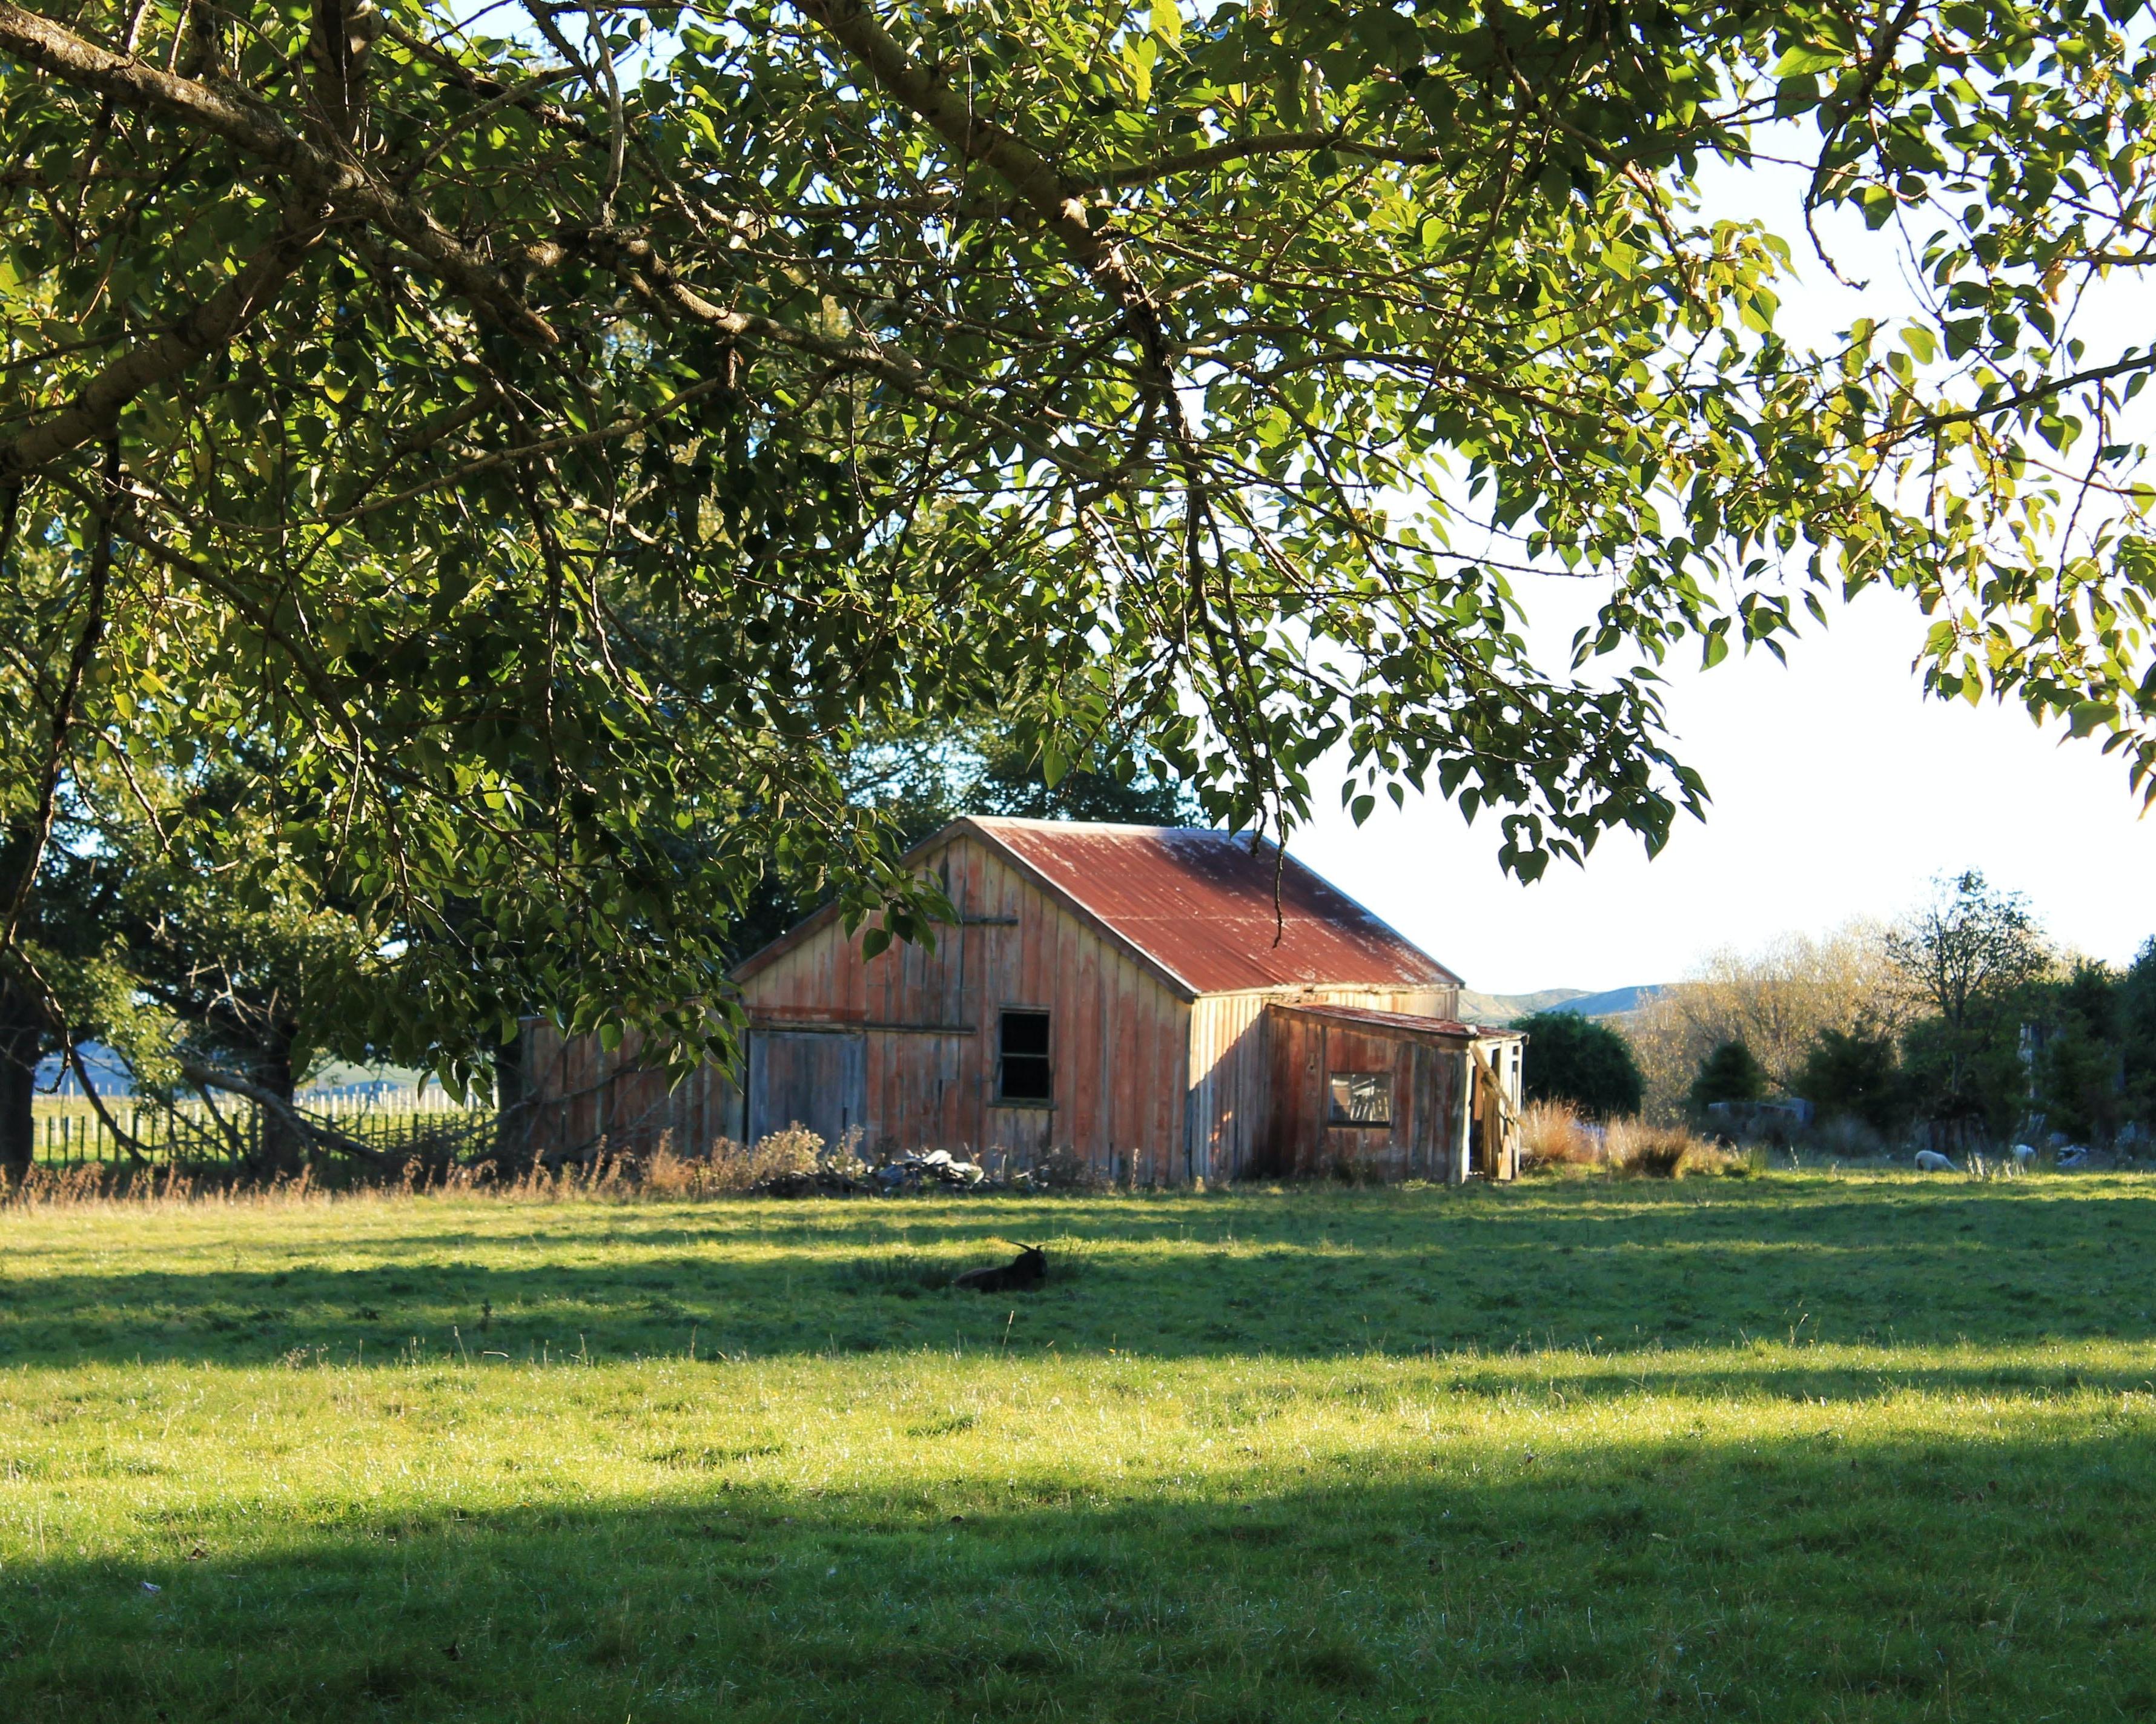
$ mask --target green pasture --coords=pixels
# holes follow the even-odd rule
[[[1507,1189],[1248,1191],[1202,1196],[701,1205],[438,1198],[0,1212],[0,1716],[11,1721],[498,1720],[693,1721],[1566,1719],[2088,1720],[2156,1716],[2156,1183],[2128,1174],[2013,1180],[1784,1175],[1677,1183],[1548,1182]],[[1022,1240],[1048,1244],[1055,1275],[1038,1294],[983,1298],[942,1284]]]

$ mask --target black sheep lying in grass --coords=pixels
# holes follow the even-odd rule
[[[984,1293],[1031,1290],[1040,1285],[1045,1280],[1046,1265],[1045,1254],[1040,1247],[1024,1247],[1009,1265],[985,1266],[967,1270],[954,1278],[952,1285]]]

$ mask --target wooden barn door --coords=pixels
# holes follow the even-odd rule
[[[752,1142],[797,1122],[816,1133],[829,1146],[837,1146],[850,1128],[865,1126],[864,1037],[858,1034],[757,1031],[752,1033],[749,1059],[748,1137]]]

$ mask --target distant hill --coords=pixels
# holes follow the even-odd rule
[[[1660,984],[1642,984],[1594,993],[1573,988],[1557,988],[1517,995],[1485,994],[1463,988],[1459,1008],[1461,1017],[1468,1022],[1502,1024],[1541,1012],[1559,1010],[1593,1018],[1615,1016],[1637,1010],[1644,995],[1655,992]]]

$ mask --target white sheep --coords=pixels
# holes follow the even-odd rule
[[[2038,1153],[2033,1146],[2025,1143],[2017,1143],[2012,1147],[2012,1155],[2017,1168],[2026,1169]]]
[[[1947,1156],[1938,1152],[1928,1149],[1917,1152],[1914,1158],[1915,1165],[1918,1170],[1929,1172],[1955,1171],[1954,1165]]]

